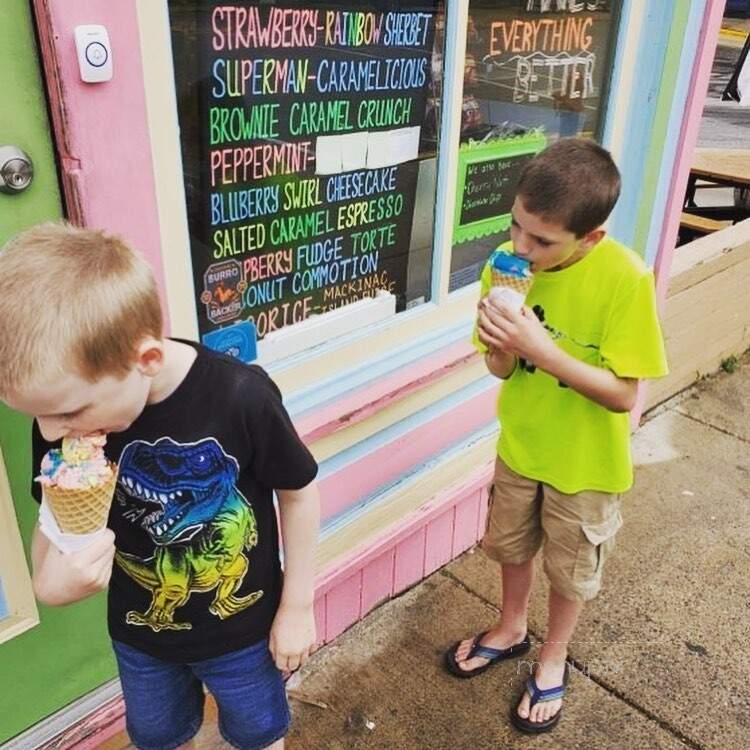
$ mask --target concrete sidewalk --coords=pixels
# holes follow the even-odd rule
[[[586,608],[570,653],[576,663],[560,726],[550,735],[530,738],[517,734],[506,718],[524,680],[517,663],[500,664],[476,679],[459,681],[442,671],[442,653],[450,643],[494,624],[500,593],[498,568],[474,549],[393,601],[386,603],[315,656],[295,680],[292,705],[296,720],[287,745],[290,750],[385,749],[414,750],[525,748],[717,748],[745,750],[750,746],[750,648],[747,641],[750,600],[750,359],[746,355],[737,371],[706,380],[654,411],[635,435],[636,485],[623,502],[625,523],[606,571],[604,593]],[[546,622],[546,582],[540,574],[531,603],[530,630],[537,644],[528,657],[534,659]]]

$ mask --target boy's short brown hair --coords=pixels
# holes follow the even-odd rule
[[[148,264],[119,238],[101,231],[77,227],[65,222],[39,224],[15,237],[0,252],[0,394],[6,395],[29,385],[40,385],[71,371],[93,382],[104,375],[123,376],[135,362],[138,344],[147,336],[162,337],[162,313],[153,274]]]
[[[521,198],[525,209],[546,221],[558,223],[580,238],[603,224],[612,210],[619,196],[621,183],[620,174],[609,152],[591,140],[580,138],[565,138],[553,143],[534,157],[522,170],[517,188],[517,196]]]

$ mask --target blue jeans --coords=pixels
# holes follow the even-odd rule
[[[262,750],[286,735],[289,725],[290,717],[283,680],[271,657],[266,639],[253,646],[207,660],[181,664],[162,661],[121,642],[113,641],[126,708],[126,724],[132,743],[140,750],[173,750],[191,739],[198,731],[203,720],[204,684],[215,698],[218,708],[218,724],[221,735],[230,745],[239,750]]]

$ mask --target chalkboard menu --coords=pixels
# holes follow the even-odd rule
[[[258,337],[386,289],[396,296],[398,310],[405,306],[406,271],[417,180],[419,144],[431,78],[431,61],[437,1],[405,2],[288,2],[237,3],[170,0],[169,6],[194,280],[200,333],[205,336],[239,321],[252,321]]]
[[[460,243],[505,230],[510,224],[510,211],[514,201],[517,182],[524,165],[547,144],[543,133],[533,132],[526,135],[475,144],[462,145],[459,151],[459,181],[454,226],[454,243]]]

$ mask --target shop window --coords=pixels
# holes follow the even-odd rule
[[[313,317],[373,298],[376,311],[388,317],[430,301],[442,68],[443,19],[438,0],[296,1],[229,4],[200,0],[169,0],[168,5],[198,332],[207,344],[249,360],[254,358],[256,341]]]
[[[23,549],[2,454],[0,449],[0,644],[38,624],[38,617],[29,572]]]
[[[622,0],[469,0],[466,53],[463,83],[459,168],[449,286],[451,291],[475,282],[489,253],[507,238],[515,182],[524,163],[547,143],[561,137],[580,135],[596,138],[602,126]]]

